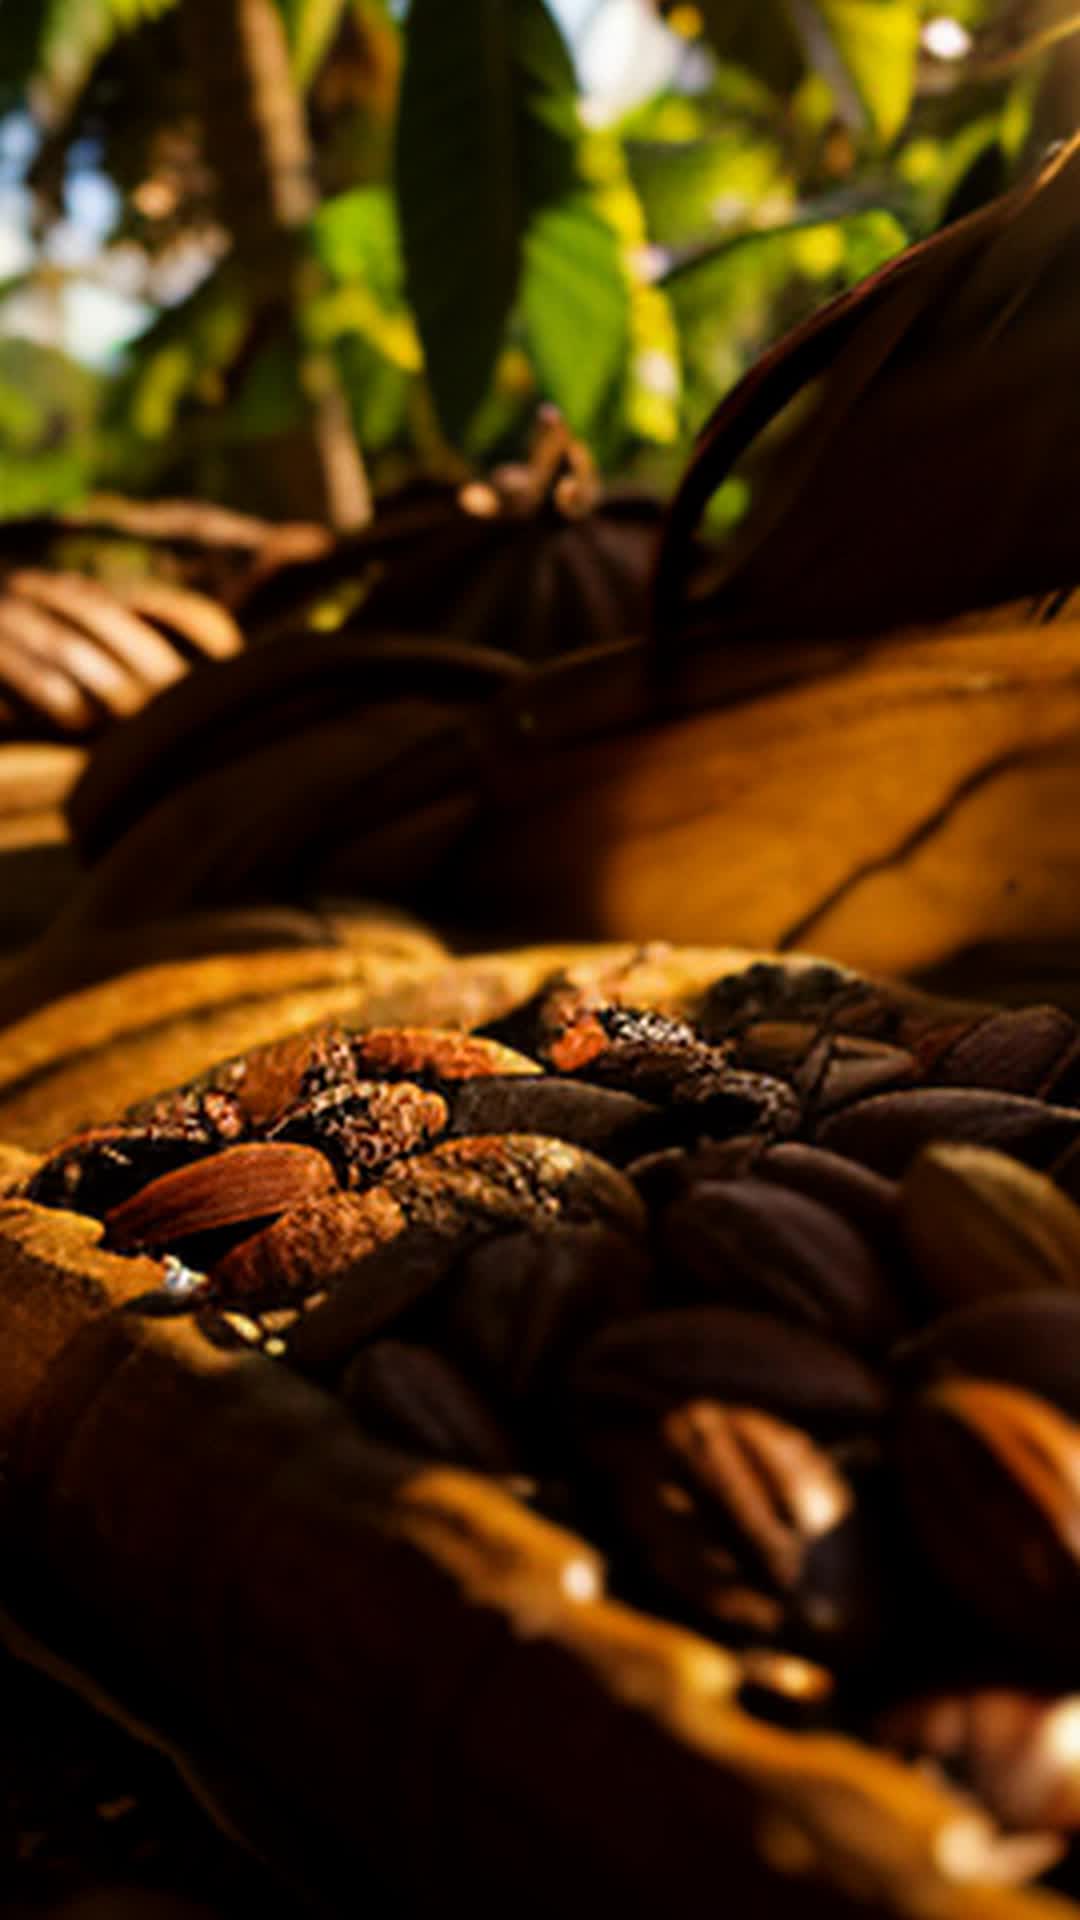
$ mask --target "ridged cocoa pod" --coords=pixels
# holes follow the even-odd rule
[[[900,1376],[909,1379],[935,1380],[964,1375],[1001,1381],[1039,1395],[1080,1421],[1080,1371],[1076,1357],[1080,1349],[1080,1295],[1057,1288],[1049,1291],[1030,1291],[986,1297],[937,1319],[901,1347],[894,1357]]]
[[[1070,1832],[1080,1828],[1080,1695],[1052,1696],[1002,1687],[986,1687],[966,1691],[946,1692],[901,1702],[878,1716],[873,1729],[877,1740],[910,1758],[937,1760],[958,1783],[970,1788],[1004,1826]]]
[[[852,1353],[809,1330],[765,1315],[716,1305],[650,1313],[623,1321],[601,1332],[582,1349],[569,1374],[573,1410],[579,1418],[605,1421],[651,1413],[660,1414],[691,1399],[706,1398],[753,1405],[825,1434],[875,1422],[885,1408],[884,1383]]]
[[[864,1238],[839,1215],[806,1195],[750,1177],[728,1182],[704,1181],[694,1184],[668,1209],[661,1226],[660,1254],[676,1272],[688,1277],[697,1295],[731,1307],[770,1313],[798,1322],[844,1344],[879,1350],[891,1343],[901,1323],[898,1308],[885,1273]]]
[[[1030,1657],[1072,1669],[1075,1665],[1080,1587],[1080,1427],[1044,1400],[1011,1386],[977,1379],[953,1379],[933,1388],[906,1407],[898,1435],[898,1454],[906,1503],[913,1528],[932,1567],[964,1604]]]
[[[312,1147],[260,1142],[232,1146],[213,1156],[177,1168],[145,1186],[106,1214],[106,1243],[117,1252],[172,1249],[194,1236],[279,1214],[333,1190],[337,1184],[329,1160]]]
[[[603,1325],[643,1309],[650,1265],[641,1246],[601,1226],[557,1226],[496,1236],[467,1253],[454,1282],[446,1326],[455,1352],[498,1396],[520,1401],[549,1385],[570,1354]]]
[[[1080,1210],[1043,1174],[1002,1153],[980,1147],[942,1143],[923,1148],[909,1168],[901,1188],[900,1217],[923,1287],[936,1309],[956,1307],[985,1295],[1046,1289],[1055,1285],[1080,1291]]]
[[[510,1473],[514,1465],[511,1445],[488,1408],[462,1375],[443,1357],[429,1348],[383,1339],[359,1352],[345,1370],[341,1390],[343,1399],[370,1434],[406,1451],[424,1456],[426,1461],[452,1463],[488,1473]]]
[[[817,1136],[818,1144],[859,1161],[888,1177],[899,1178],[922,1146],[938,1140],[994,1147],[1032,1165],[1047,1166],[1080,1136],[1080,1113],[996,1090],[922,1087],[864,1100],[826,1119]]]

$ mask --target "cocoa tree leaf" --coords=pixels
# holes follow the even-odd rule
[[[595,207],[578,195],[543,210],[531,223],[525,240],[521,295],[522,312],[530,350],[546,395],[561,408],[573,430],[588,437],[624,365],[629,342],[628,303],[617,236]]]
[[[395,180],[409,294],[421,337],[434,398],[446,431],[458,439],[487,387],[519,281],[526,230],[540,211],[561,201],[577,184],[576,88],[568,50],[542,0],[460,0],[451,8],[442,0],[414,0],[408,18],[395,162]]]
[[[276,0],[285,21],[294,78],[301,87],[306,87],[319,68],[350,4],[350,0]]]
[[[853,94],[856,108],[879,141],[887,143],[897,136],[907,117],[914,92],[922,10],[913,0],[786,0],[811,64],[831,85],[841,114]]]

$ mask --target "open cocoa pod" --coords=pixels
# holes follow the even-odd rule
[[[0,1219],[0,1431],[6,1456],[4,1626],[10,1643],[163,1744],[207,1802],[296,1886],[342,1914],[380,1885],[408,1912],[454,1893],[483,1912],[619,1903],[634,1914],[692,1903],[713,1883],[741,1913],[1016,1920],[1073,1913],[1073,1746],[1058,1735],[1076,1676],[1069,1608],[1079,1445],[1069,1409],[1008,1372],[970,1382],[924,1351],[950,1265],[1005,1242],[987,1284],[1035,1303],[1053,1276],[1071,1301],[1072,1201],[1052,1183],[1079,1133],[1075,1027],[1051,1008],[1007,1014],[889,986],[817,960],[657,948],[491,955],[429,968],[348,1018],[230,1060],[36,1156],[12,1159]],[[982,1610],[974,1506],[1017,1516],[1038,1543]],[[1011,1706],[926,1725],[914,1708],[949,1685],[967,1701],[1008,1694]],[[1020,1426],[1043,1467],[1008,1475]],[[962,1196],[956,1235],[934,1201],[943,1181]],[[1000,1557],[1008,1541],[990,1526],[981,1551]]]

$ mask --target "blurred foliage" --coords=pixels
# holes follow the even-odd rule
[[[1049,140],[1072,131],[1080,5],[1041,0],[595,0],[587,26],[596,47],[609,14],[647,34],[659,78],[650,92],[583,98],[573,55],[546,0],[278,0],[313,142],[319,198],[309,237],[315,269],[302,288],[304,337],[334,356],[348,397],[353,429],[380,487],[422,471],[446,476],[519,452],[537,402],[555,400],[607,469],[669,485],[709,409],[778,333],[912,241],[1006,188]],[[34,264],[0,288],[0,328],[12,333],[47,299],[56,266],[68,187],[90,168],[111,182],[115,201],[97,272],[123,272],[154,316],[101,379],[27,338],[5,340],[0,353],[0,472],[4,513],[60,502],[91,485],[203,493],[257,506],[257,477],[303,427],[304,397],[281,319],[255,302],[231,249],[185,55],[181,0],[19,0],[6,46],[0,112],[32,114],[37,138],[25,175],[33,200]]]

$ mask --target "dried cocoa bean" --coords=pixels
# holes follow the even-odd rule
[[[880,1378],[849,1351],[806,1329],[768,1316],[718,1305],[649,1313],[614,1324],[594,1337],[580,1352],[568,1375],[573,1407],[579,1418],[602,1420],[651,1413],[660,1414],[690,1399],[707,1398],[753,1405],[825,1434],[872,1424],[884,1410],[885,1392]]]
[[[940,1383],[908,1405],[899,1431],[898,1454],[904,1492],[913,1527],[933,1568],[977,1618],[983,1618],[1030,1656],[1075,1661],[1077,1609],[1080,1604],[1080,1427],[1043,1399],[999,1382],[960,1378]]]
[[[938,1141],[967,1143],[996,1148],[1032,1165],[1046,1167],[1080,1136],[1080,1114],[1009,1093],[955,1088],[921,1087],[913,1090],[879,1095],[846,1108],[825,1120],[817,1135],[817,1144],[867,1165],[887,1177],[900,1178],[922,1146]]]
[[[422,1456],[425,1460],[450,1462],[485,1473],[508,1474],[514,1467],[512,1448],[489,1409],[452,1365],[431,1349],[384,1339],[361,1351],[347,1367],[342,1384],[342,1397],[367,1430],[395,1446]]]
[[[846,1344],[874,1349],[890,1345],[900,1325],[897,1305],[886,1275],[866,1241],[834,1211],[798,1192],[749,1176],[733,1182],[698,1182],[670,1206],[661,1223],[661,1255],[690,1280],[697,1295],[724,1305],[780,1315]]]

